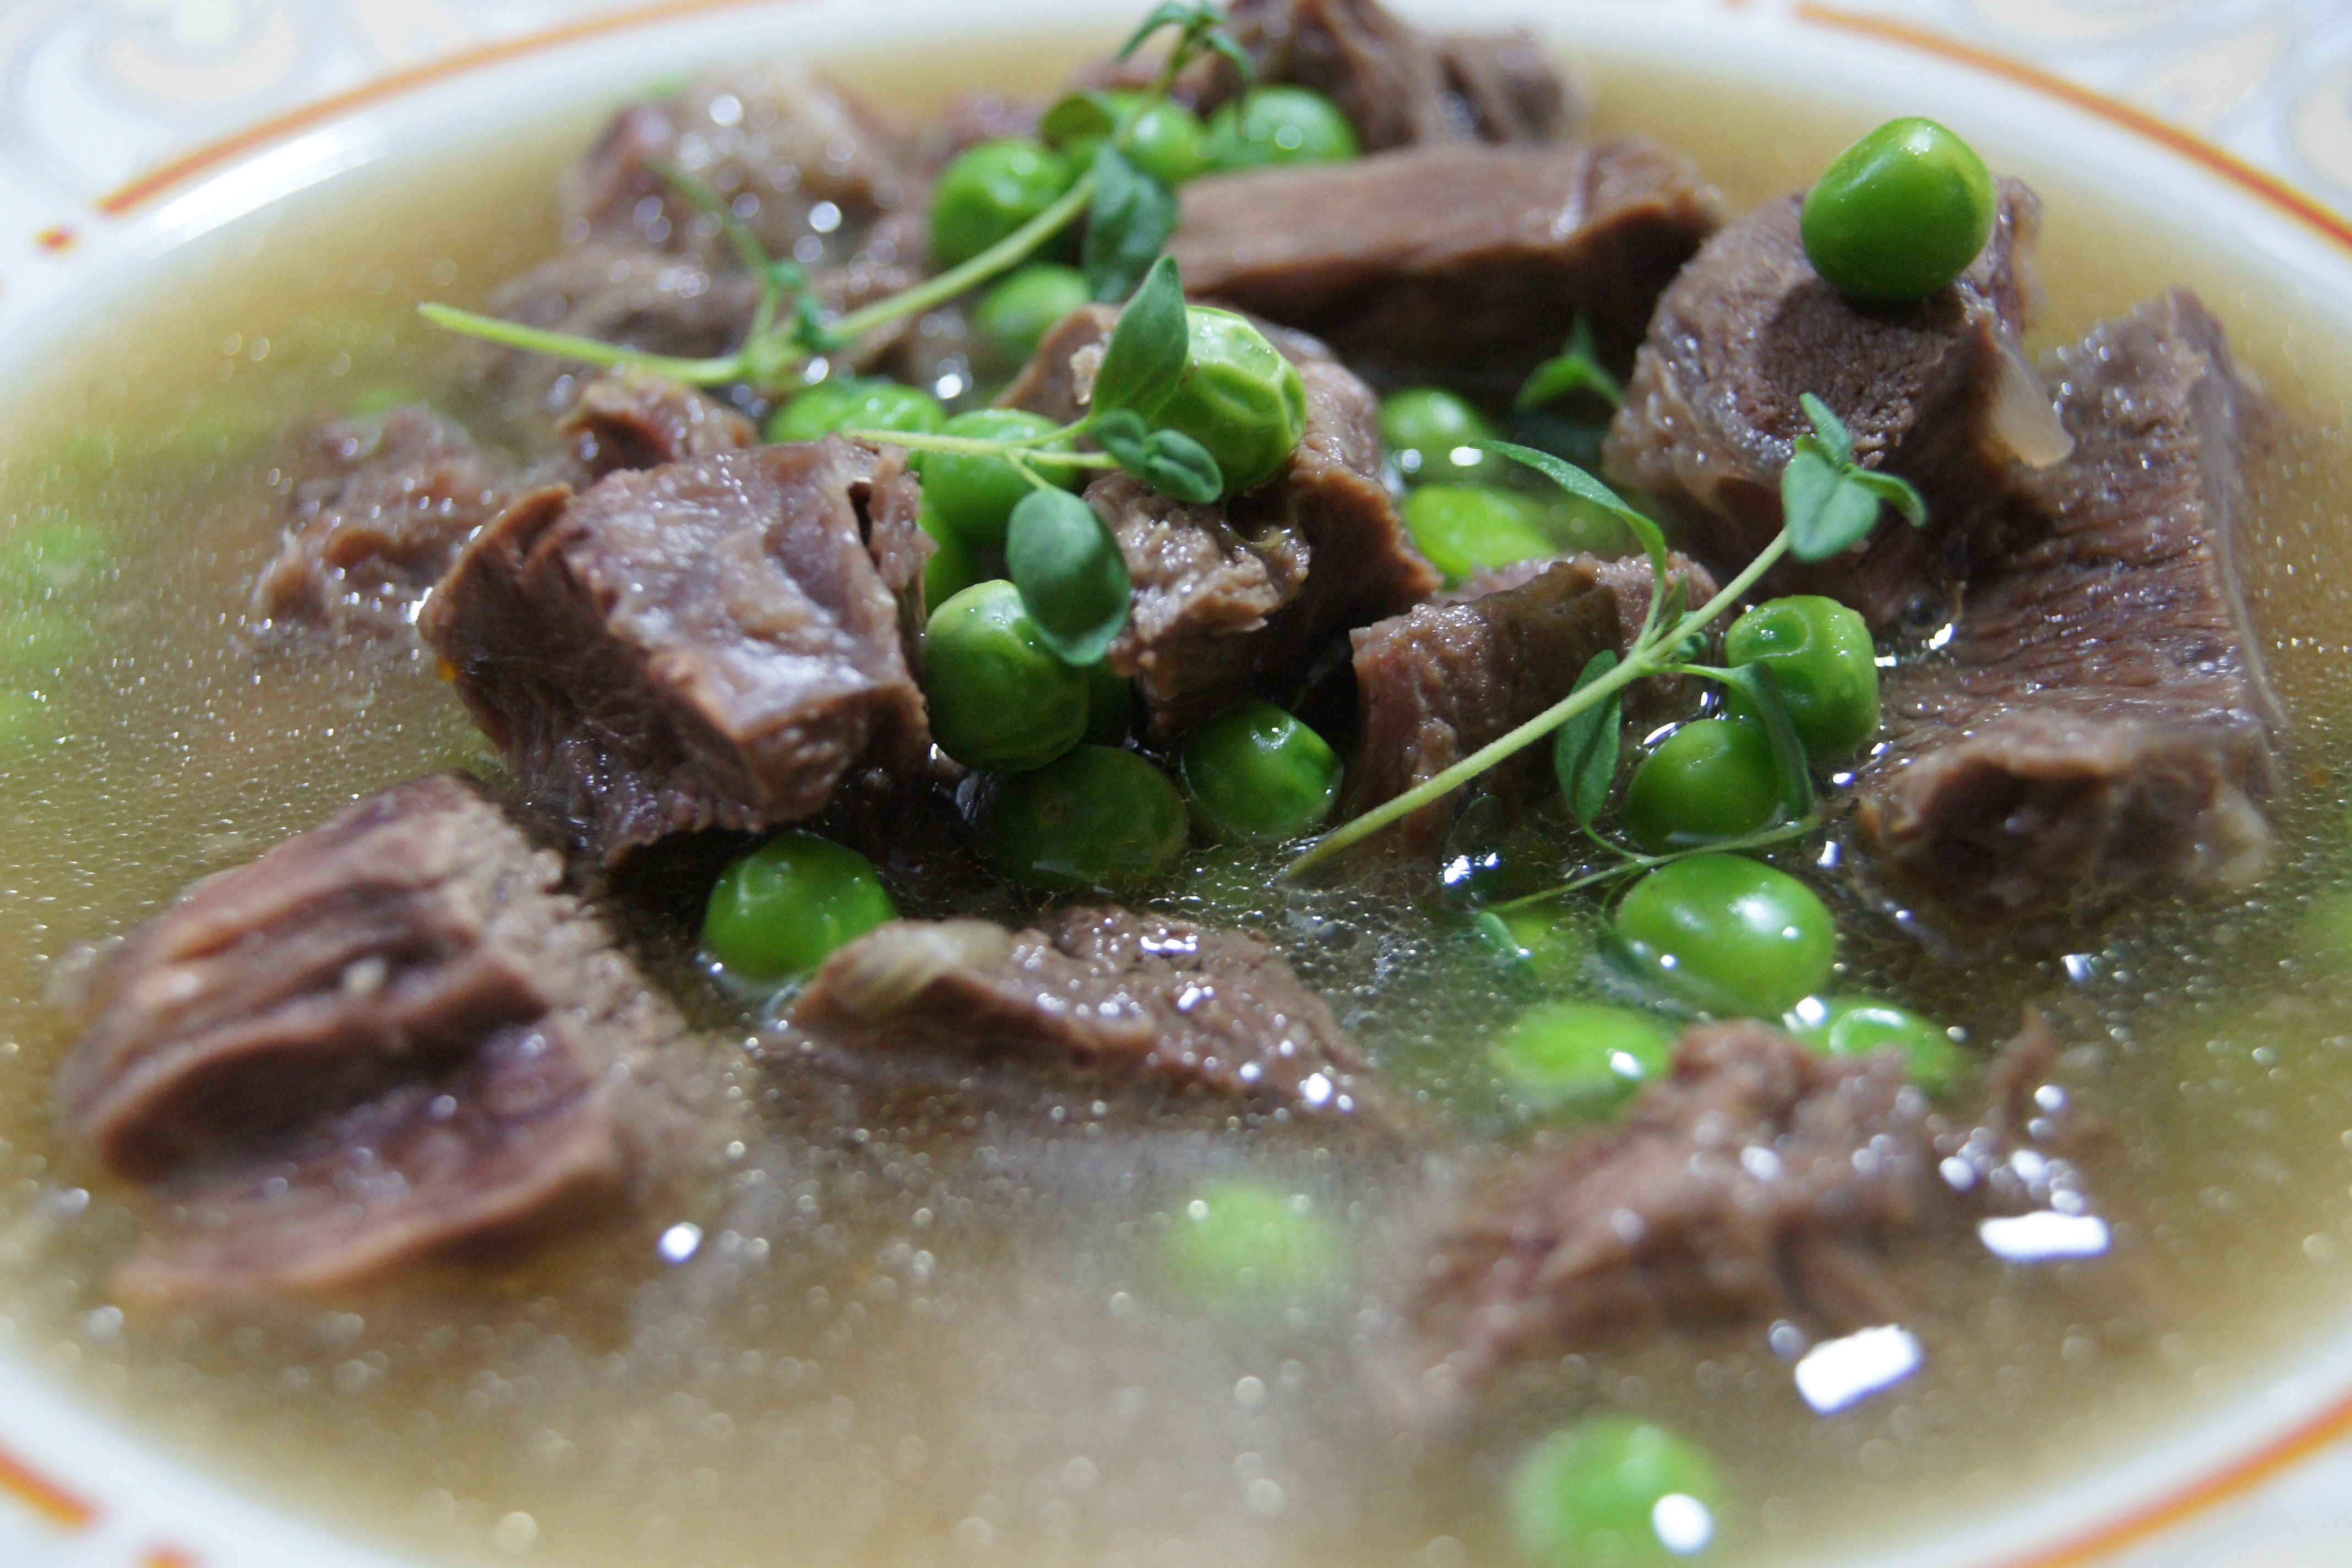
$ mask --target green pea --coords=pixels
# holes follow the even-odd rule
[[[935,607],[941,606],[956,595],[985,578],[977,554],[940,517],[935,505],[927,497],[918,514],[919,526],[936,546],[923,571],[925,605]]]
[[[1166,185],[1176,186],[1208,170],[1211,161],[1211,144],[1208,132],[1192,110],[1166,99],[1146,102],[1144,94],[1130,90],[1115,90],[1105,95],[1114,107],[1117,122],[1126,131],[1125,156],[1139,170]],[[1062,149],[1075,168],[1089,167],[1103,138],[1090,135],[1074,138]]]
[[[1176,386],[1153,413],[1154,423],[1186,434],[1205,447],[1220,465],[1227,495],[1248,489],[1272,478],[1283,468],[1305,434],[1306,394],[1301,374],[1252,323],[1234,311],[1194,305],[1187,309],[1188,345],[1186,363]]]
[[[949,268],[979,255],[1039,216],[1069,188],[1077,173],[1065,157],[1027,138],[1006,138],[977,144],[957,156],[941,174],[935,188],[931,217],[931,260]]]
[[[1272,86],[1255,89],[1217,112],[1210,127],[1213,166],[1223,172],[1293,163],[1347,161],[1360,155],[1360,144],[1353,124],[1337,106],[1320,94],[1294,86]]]
[[[1177,1285],[1194,1299],[1219,1303],[1283,1304],[1327,1291],[1344,1276],[1348,1258],[1344,1235],[1307,1195],[1286,1194],[1256,1181],[1225,1180],[1204,1184],[1175,1215],[1165,1242],[1166,1268]]]
[[[1150,882],[1172,868],[1186,846],[1186,811],[1181,795],[1161,771],[1136,752],[1083,743],[1043,768],[1006,779],[989,806],[982,826],[982,850],[1000,872],[1014,881],[1045,888],[1130,889]]]
[[[871,862],[855,851],[803,831],[789,829],[729,864],[711,892],[701,932],[704,949],[730,971],[760,984],[805,978],[837,947],[898,916]]]
[[[1931,1095],[1942,1097],[1963,1086],[1974,1068],[1969,1055],[1954,1042],[1948,1032],[1908,1009],[1871,998],[1854,996],[1807,997],[1786,1014],[1783,1026],[1798,1037],[1832,1056],[1859,1055],[1892,1046],[1903,1054],[1910,1079]]]
[[[1712,1541],[1722,1492],[1715,1466],[1702,1449],[1658,1426],[1621,1416],[1600,1416],[1554,1433],[1533,1449],[1517,1467],[1510,1487],[1510,1511],[1521,1546],[1535,1562],[1564,1568],[1625,1568],[1670,1563],[1703,1550]]]
[[[1835,158],[1804,199],[1801,219],[1801,242],[1817,272],[1836,289],[1865,300],[1895,301],[1919,299],[1948,286],[1971,264],[1990,237],[1996,218],[1996,193],[1992,177],[1979,156],[1958,136],[1932,120],[1909,118],[1889,121]]]
[[[1460,396],[1439,387],[1416,387],[1389,395],[1380,405],[1379,422],[1381,439],[1408,481],[1418,483],[1495,483],[1505,467],[1502,460],[1475,448],[1474,443],[1498,438],[1496,430],[1479,411]]]
[[[1088,717],[1085,739],[1091,743],[1110,746],[1119,745],[1127,739],[1131,730],[1133,702],[1131,679],[1114,671],[1106,661],[1098,660],[1086,668],[1088,694]]]
[[[1771,668],[1788,709],[1791,724],[1811,757],[1824,762],[1849,753],[1876,733],[1879,711],[1879,680],[1872,636],[1860,614],[1837,601],[1822,595],[1797,595],[1768,600],[1741,615],[1725,635],[1725,662],[1734,668],[1758,663]]]
[[[1571,908],[1556,900],[1507,910],[1481,911],[1475,918],[1476,927],[1490,951],[1513,963],[1526,965],[1528,973],[1546,982],[1565,982],[1577,974],[1594,948],[1591,919],[1581,908]]]
[[[1634,1009],[1589,1003],[1553,1003],[1538,1005],[1521,1015],[1497,1039],[1489,1052],[1496,1069],[1516,1094],[1532,1109],[1605,1112],[1633,1093],[1644,1082],[1662,1077],[1667,1070],[1674,1039],[1654,1016]]]
[[[940,518],[969,545],[980,549],[1002,550],[1012,510],[1033,488],[1028,479],[1003,458],[937,451],[917,451],[912,463],[922,481],[925,499],[936,508]],[[1007,440],[1044,436],[1057,428],[1051,420],[1024,411],[989,408],[957,414],[944,423],[940,434],[990,440]],[[1040,476],[1078,489],[1090,475],[1087,469],[1039,464]]]
[[[1770,743],[1761,731],[1748,723],[1715,719],[1685,723],[1640,762],[1626,787],[1622,812],[1634,839],[1654,851],[1693,846],[1750,834],[1770,823],[1778,808],[1780,790]]]
[[[1624,896],[1614,914],[1612,931],[1624,957],[1640,975],[1696,1007],[1722,1016],[1778,1016],[1821,988],[1832,971],[1838,942],[1834,921],[1816,895],[1795,878],[1754,860],[1728,855],[1697,855],[1652,870]]]
[[[1180,771],[1201,815],[1221,834],[1243,840],[1280,841],[1305,834],[1326,818],[1338,799],[1341,772],[1339,757],[1316,731],[1272,703],[1252,697],[1224,710],[1185,740],[1180,753]]]
[[[928,392],[879,378],[841,377],[820,382],[795,395],[770,416],[765,432],[768,441],[779,443],[812,441],[845,429],[877,429],[937,434],[949,418],[942,404]]]
[[[105,565],[107,553],[101,533],[79,523],[58,521],[37,525],[9,539],[0,550],[0,590],[8,599],[23,605],[58,599],[89,584]]]
[[[1017,364],[1031,359],[1045,333],[1092,299],[1087,276],[1076,268],[1050,263],[1035,263],[1015,270],[990,289],[982,299],[972,314],[974,324],[1006,363]]]
[[[1558,553],[1559,546],[1544,529],[1542,507],[1531,498],[1514,491],[1481,486],[1447,484],[1423,486],[1406,494],[1401,510],[1408,530],[1420,552],[1452,582],[1461,582],[1480,568],[1502,566]]]
[[[1087,728],[1087,679],[1049,651],[1010,582],[996,578],[960,591],[932,612],[923,642],[923,685],[933,740],[950,757],[972,768],[1015,773],[1042,767],[1076,745]]]

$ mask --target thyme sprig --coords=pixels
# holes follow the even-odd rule
[[[1768,674],[1749,668],[1728,670],[1694,664],[1683,648],[1744,597],[1787,555],[1814,563],[1863,543],[1886,504],[1917,528],[1926,525],[1925,503],[1906,481],[1861,468],[1845,426],[1822,401],[1807,393],[1801,401],[1813,433],[1800,438],[1781,480],[1783,527],[1721,590],[1696,609],[1682,612],[1661,528],[1593,476],[1549,454],[1504,442],[1480,442],[1482,447],[1527,465],[1626,524],[1648,554],[1653,578],[1649,607],[1640,630],[1621,658],[1595,672],[1589,665],[1567,697],[1423,783],[1367,811],[1318,839],[1278,874],[1287,879],[1335,857],[1446,795],[1585,713],[1610,710],[1633,681],[1659,674],[1685,673],[1740,688],[1757,708],[1773,741],[1785,816],[1801,820],[1811,814],[1811,779],[1801,762],[1790,771],[1790,748],[1801,759],[1778,691]],[[1614,728],[1604,719],[1566,766],[1562,782],[1579,809],[1594,795],[1585,771],[1600,766],[1599,730]],[[1605,751],[1612,773],[1616,755],[1613,741]]]

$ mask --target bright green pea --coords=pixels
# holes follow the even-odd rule
[[[971,547],[1002,550],[1012,509],[1033,489],[1029,480],[1003,458],[933,451],[916,451],[912,464],[922,480],[924,498],[937,509],[940,518]],[[940,432],[948,436],[998,440],[1045,436],[1056,427],[1052,421],[1024,411],[992,408],[968,411],[946,420]],[[1067,466],[1038,465],[1040,477],[1080,489],[1090,471]]]
[[[1705,1452],[1659,1426],[1620,1416],[1601,1416],[1553,1433],[1520,1461],[1510,1484],[1509,1509],[1521,1546],[1536,1563],[1565,1568],[1633,1568],[1671,1563],[1703,1550],[1712,1540],[1722,1492],[1716,1468]]]
[[[1693,846],[1750,834],[1769,823],[1778,809],[1780,790],[1770,742],[1755,725],[1714,718],[1684,724],[1642,760],[1628,784],[1623,803],[1625,822],[1637,842],[1654,851]]]
[[[1967,1052],[1955,1043],[1947,1031],[1908,1009],[1871,998],[1854,996],[1807,997],[1786,1014],[1783,1026],[1800,1039],[1832,1056],[1860,1055],[1891,1046],[1902,1052],[1910,1079],[1929,1094],[1940,1097],[1958,1089],[1969,1078],[1974,1064]]]
[[[957,156],[941,174],[935,189],[931,216],[931,260],[943,267],[955,266],[982,253],[1042,214],[1070,187],[1077,173],[1065,157],[1027,138],[1006,138],[977,144]]]
[[[1490,1060],[1516,1095],[1532,1109],[1604,1112],[1633,1094],[1643,1083],[1664,1076],[1674,1038],[1654,1016],[1634,1009],[1588,1003],[1550,1003],[1530,1008],[1505,1030],[1490,1049]]]
[[[1183,797],[1160,770],[1133,752],[1082,743],[1045,766],[1005,780],[986,812],[982,826],[982,851],[1001,873],[1016,881],[1037,887],[1127,889],[1149,883],[1171,868],[1185,848],[1187,824]]]
[[[1868,627],[1857,612],[1833,599],[1819,595],[1796,595],[1769,600],[1745,612],[1725,634],[1725,662],[1733,668],[1759,663],[1773,670],[1793,727],[1812,758],[1826,762],[1852,752],[1876,733],[1879,712],[1879,683],[1874,647]]]
[[[1209,127],[1213,167],[1223,172],[1293,163],[1347,161],[1360,155],[1360,144],[1352,123],[1336,105],[1320,94],[1294,86],[1272,86],[1255,89],[1218,111]]]
[[[1895,301],[1920,299],[1950,284],[1970,265],[1991,235],[1997,210],[1993,179],[1980,157],[1958,136],[1932,120],[1907,118],[1889,121],[1866,135],[1835,158],[1804,199],[1800,227],[1806,254],[1821,276],[1840,291],[1865,300]]]
[[[1401,510],[1409,532],[1424,557],[1451,581],[1458,583],[1481,568],[1502,566],[1556,554],[1559,547],[1543,527],[1544,510],[1534,499],[1514,491],[1481,486],[1447,484],[1423,486],[1406,494]]]
[[[1626,894],[1615,911],[1612,927],[1619,947],[1638,974],[1693,1005],[1717,1015],[1776,1017],[1821,988],[1832,973],[1837,948],[1835,921],[1815,894],[1797,879],[1754,860],[1730,855],[1697,855],[1650,871]]]
[[[1177,430],[1199,442],[1218,461],[1228,495],[1270,479],[1282,469],[1305,434],[1306,394],[1300,372],[1252,323],[1235,312],[1196,305],[1187,309],[1188,347],[1186,364],[1173,390],[1152,414],[1153,423]]]
[[[931,613],[923,643],[923,685],[933,740],[950,757],[972,768],[1017,773],[1044,766],[1076,745],[1087,726],[1088,689],[1085,673],[1066,664],[1046,647],[1012,583],[997,578],[960,591]]]
[[[837,947],[898,916],[871,862],[855,851],[803,831],[787,830],[730,863],[714,887],[705,911],[702,946],[728,970],[753,983],[772,984],[806,977]]]
[[[838,377],[821,382],[798,394],[771,416],[765,432],[768,441],[779,443],[811,441],[846,429],[877,429],[924,433],[938,433],[949,418],[941,402],[928,392],[877,377]]]
[[[1580,971],[1594,947],[1592,920],[1583,910],[1571,908],[1555,900],[1507,910],[1483,911],[1476,917],[1481,936],[1491,950],[1508,961],[1524,964],[1534,977],[1549,982],[1569,980]]]
[[[940,518],[934,504],[926,498],[919,512],[918,522],[923,532],[930,538],[936,547],[924,570],[924,596],[927,606],[940,606],[966,588],[984,579],[984,571],[975,552]]]
[[[1116,119],[1127,132],[1125,155],[1138,169],[1166,185],[1176,186],[1208,170],[1212,162],[1209,132],[1189,108],[1164,99],[1145,104],[1145,94],[1130,90],[1115,90],[1105,95],[1114,106]],[[1089,168],[1103,140],[1096,135],[1073,138],[1062,150],[1076,169]]]
[[[973,322],[1004,361],[1016,365],[1033,357],[1045,333],[1092,300],[1087,275],[1076,268],[1051,263],[1034,263],[1010,274],[983,295],[973,313]]]
[[[1085,739],[1094,744],[1118,746],[1128,738],[1131,728],[1133,701],[1131,679],[1114,671],[1106,661],[1098,660],[1086,668],[1088,694],[1088,717]]]
[[[1258,1182],[1226,1179],[1203,1185],[1175,1215],[1164,1245],[1168,1271],[1180,1288],[1195,1299],[1213,1303],[1284,1304],[1328,1290],[1344,1274],[1348,1258],[1345,1237],[1307,1194],[1288,1194]]]
[[[1272,703],[1252,697],[1224,710],[1189,737],[1180,752],[1180,773],[1202,816],[1221,834],[1244,840],[1281,841],[1309,831],[1327,817],[1338,798],[1342,767],[1335,752],[1316,731]]]
[[[1467,401],[1443,388],[1416,386],[1390,395],[1380,405],[1379,422],[1381,439],[1410,483],[1493,484],[1506,467],[1502,459],[1474,448],[1474,443],[1498,438],[1495,426]]]

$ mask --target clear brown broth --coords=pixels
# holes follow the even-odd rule
[[[1495,1500],[1509,1458],[1545,1422],[1605,1407],[1659,1416],[1711,1447],[1730,1482],[1717,1560],[1802,1563],[1967,1518],[2222,1401],[2345,1299],[2352,1110],[2352,952],[2311,910],[2345,874],[2347,743],[2336,739],[2352,469],[2344,342],[2216,242],[2116,208],[2057,168],[2019,167],[2046,198],[2044,343],[2179,280],[2200,289],[2286,414],[2242,542],[2249,590],[2290,713],[2276,872],[2243,900],[2136,911],[2107,931],[2079,982],[2051,958],[1940,959],[1857,921],[1847,977],[1998,1040],[2029,1000],[2053,1009],[2076,1100],[2111,1129],[2086,1161],[2118,1247],[2105,1263],[2012,1273],[1930,1324],[1925,1372],[1843,1416],[1813,1418],[1761,1347],[1664,1343],[1562,1370],[1546,1405],[1510,1407],[1464,1444],[1394,1436],[1363,1391],[1383,1252],[1426,1195],[1424,1173],[1392,1155],[1056,1101],[910,1097],[891,1119],[845,1129],[817,1087],[744,1064],[734,1083],[759,1129],[695,1202],[652,1223],[572,1239],[495,1271],[453,1270],[341,1303],[121,1318],[103,1283],[143,1213],[58,1140],[49,1085],[71,1038],[43,996],[61,956],[135,923],[195,875],[236,863],[373,787],[480,754],[457,706],[418,660],[254,658],[233,643],[247,583],[277,538],[281,426],[316,405],[441,387],[450,361],[409,315],[420,297],[474,302],[553,243],[553,174],[593,130],[587,116],[460,169],[383,167],[247,222],[180,259],[16,403],[0,468],[5,541],[69,520],[110,541],[102,563],[37,590],[83,650],[35,682],[42,713],[0,752],[0,1342],[204,1465],[299,1508],[424,1552],[494,1559],[530,1536],[546,1560],[590,1563],[1444,1564],[1507,1556]],[[1477,1048],[1483,1033],[1528,998],[1426,908],[1358,894],[1270,895],[1260,866],[1204,857],[1166,904],[1276,931],[1394,1079],[1476,1140],[1510,1131]],[[1244,1171],[1311,1195],[1350,1236],[1358,1292],[1272,1318],[1198,1310],[1171,1289],[1156,1248],[1201,1180]],[[1603,58],[1583,60],[1601,130],[1647,129],[1694,151],[1738,206],[1795,184],[1865,125],[1743,83],[1664,74]],[[913,110],[967,82],[1035,85],[1080,48],[942,64],[932,78],[850,58],[840,74]],[[653,1237],[674,1219],[705,1229],[692,1263],[665,1267]],[[723,1048],[742,1026],[667,953]]]

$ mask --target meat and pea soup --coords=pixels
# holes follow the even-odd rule
[[[2053,1464],[2191,1408],[2331,1298],[2344,1224],[2347,953],[2330,584],[2345,448],[2284,324],[2195,250],[2117,260],[2096,195],[1994,174],[1945,127],[1901,120],[1846,150],[1769,100],[1589,63],[1593,98],[1526,37],[1431,36],[1370,7],[1240,0],[1024,97],[864,94],[797,68],[716,70],[626,104],[589,142],[245,230],[203,285],[119,325],[24,413],[6,466],[5,927],[25,963],[6,1017],[0,1328],[16,1349],[221,1465],[420,1550],[604,1563],[1804,1562],[1997,1507]]]

